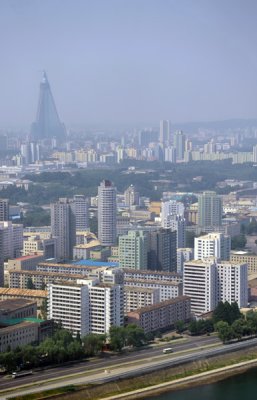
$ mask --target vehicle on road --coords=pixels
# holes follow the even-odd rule
[[[26,376],[34,374],[33,373],[33,371],[31,370],[27,370],[29,371],[21,371],[13,372],[12,374],[12,378],[15,378],[13,379]]]
[[[164,348],[163,351],[164,354],[172,353],[173,352],[173,348],[169,347],[171,348]]]

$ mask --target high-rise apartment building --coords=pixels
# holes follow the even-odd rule
[[[148,236],[146,232],[142,231],[129,231],[127,235],[123,235],[119,236],[119,263],[120,267],[125,268],[141,269],[143,270],[147,269],[147,263],[148,241]]]
[[[148,262],[148,269],[159,271],[174,272],[177,268],[176,240],[177,242],[175,230],[172,233],[171,229],[167,229],[161,228],[160,230],[154,231],[149,232],[149,239]]]
[[[194,239],[194,250],[195,252],[194,257],[196,260],[214,257],[221,260],[230,260],[231,240],[230,236],[225,235],[222,233],[210,233],[208,234]]]
[[[176,151],[175,147],[171,146],[169,146],[164,149],[164,161],[174,163],[176,163]]]
[[[204,229],[212,227],[220,227],[222,223],[222,201],[221,197],[216,194],[215,192],[211,191],[206,191],[198,196],[198,225]]]
[[[215,260],[210,261],[210,260],[203,261],[201,260],[195,260],[188,262],[184,263],[183,278],[183,294],[190,297],[191,301],[191,308],[192,312],[196,315],[200,315],[208,312],[212,310],[216,307],[217,303],[216,288],[217,276],[216,269]]]
[[[257,145],[254,145],[253,148],[253,153],[252,157],[254,158],[252,160],[255,164],[257,161]]]
[[[125,205],[129,207],[130,209],[130,207],[135,205],[139,205],[139,193],[134,186],[135,185],[131,185],[125,190],[124,195]]]
[[[76,231],[84,231],[89,229],[89,224],[88,203],[88,198],[83,195],[75,195],[70,201],[71,206],[75,215]]]
[[[74,210],[73,203],[66,198],[60,198],[58,202],[51,204],[51,228],[53,237],[57,237],[57,258],[62,260],[73,259],[73,247],[76,243],[76,223]]]
[[[98,237],[100,241],[103,246],[111,246],[116,244],[117,229],[116,224],[117,203],[116,202],[116,189],[113,185],[109,180],[103,180],[98,188]]]
[[[138,136],[138,140],[139,146],[143,147],[147,147],[151,142],[158,142],[158,140],[159,132],[150,130],[143,130],[139,132]]]
[[[183,132],[181,131],[179,131],[174,134],[174,146],[176,149],[176,154],[177,160],[183,161],[182,160],[184,159],[185,147],[185,136]]]
[[[0,221],[0,287],[4,287],[4,269],[3,264],[6,259],[19,257],[23,246],[23,224],[14,224],[9,221]]]
[[[9,200],[7,199],[0,199],[0,221],[8,221],[9,219]]]
[[[219,301],[237,302],[239,307],[247,307],[248,295],[247,264],[233,264],[227,261],[218,262],[214,258],[210,259],[189,261],[184,264],[183,281],[183,293],[191,298],[191,304],[192,312],[197,316],[213,310],[217,305]]]
[[[183,273],[184,265],[184,263],[190,261],[194,259],[194,249],[192,248],[178,248],[177,251],[177,272],[179,273]]]
[[[184,217],[184,207],[183,203],[172,200],[167,201],[163,201],[161,204],[161,224],[163,228],[170,229],[177,232],[177,248],[185,247],[185,237],[186,221]]]
[[[163,147],[165,145],[169,142],[170,136],[170,124],[169,120],[161,120],[160,123],[159,140],[159,141]]]
[[[84,337],[90,332],[89,311],[89,286],[84,284],[65,282],[48,284],[48,318],[52,319],[56,322],[62,322],[62,327],[72,332],[75,337],[77,333]]]
[[[78,279],[77,282],[68,282],[52,283],[48,285],[48,318],[53,319],[57,322],[61,321],[64,328],[72,332],[75,337],[78,332],[82,337],[89,333],[104,334],[109,332],[111,326],[124,326],[124,285],[101,283],[96,279]]]

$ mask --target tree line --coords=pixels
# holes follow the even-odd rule
[[[0,354],[0,367],[9,372],[22,369],[28,369],[46,366],[53,364],[83,359],[89,357],[97,355],[101,352],[108,342],[110,350],[121,352],[125,346],[135,347],[139,347],[149,342],[149,338],[144,333],[143,329],[134,324],[130,324],[125,327],[118,327],[114,326],[110,328],[109,336],[105,335],[100,335],[91,333],[81,338],[78,334],[75,338],[69,331],[58,326],[53,336],[47,338],[39,344],[31,344],[15,348],[15,350],[7,349],[7,351]]]
[[[191,335],[196,335],[209,334],[215,331],[217,332],[219,337],[223,343],[226,343],[236,339],[239,340],[245,336],[257,336],[257,312],[250,310],[244,315],[240,312],[237,302],[231,303],[225,302],[219,302],[212,314],[212,318],[195,320],[191,321],[187,326],[181,321],[178,322],[176,326],[177,331],[181,333],[187,329]]]

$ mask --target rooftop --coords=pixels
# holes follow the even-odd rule
[[[32,255],[29,255],[20,257],[13,259],[10,260],[12,261],[22,261],[32,259],[41,258],[42,260],[42,255],[36,254]]]
[[[33,290],[27,289],[9,288],[0,288],[0,296],[3,295],[15,296],[28,297],[47,297],[47,291],[45,290]]]
[[[163,271],[143,270],[137,270],[130,268],[123,268],[124,273],[142,274],[151,275],[156,275],[173,276],[180,276],[182,275],[176,272],[167,272]]]
[[[98,261],[94,261],[90,259],[85,259],[87,260],[81,260],[74,263],[74,265],[82,266],[86,266],[103,267],[118,267],[119,265],[119,263],[115,262],[108,262]]]
[[[178,297],[164,301],[161,302],[154,305],[152,305],[135,310],[131,312],[134,313],[143,314],[143,313],[159,309],[163,308],[169,305],[178,303],[182,301],[190,301],[190,297],[186,296],[178,296]],[[129,312],[128,314],[130,314]]]
[[[37,304],[33,301],[25,299],[21,299],[17,298],[18,299],[12,299],[4,300],[0,301],[0,313],[8,312],[17,310],[24,307],[34,304]]]
[[[129,278],[125,278],[124,283],[129,282],[146,283],[150,285],[154,283],[155,284],[163,285],[168,286],[177,286],[181,285],[181,283],[174,281],[155,280],[149,279],[143,279]]]

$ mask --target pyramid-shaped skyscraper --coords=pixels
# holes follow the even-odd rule
[[[63,141],[66,137],[66,130],[64,124],[60,121],[51,90],[45,71],[43,74],[43,78],[40,84],[40,90],[38,106],[36,120],[32,125],[31,130],[31,136],[32,140],[38,141],[46,139],[50,139],[55,138]]]

